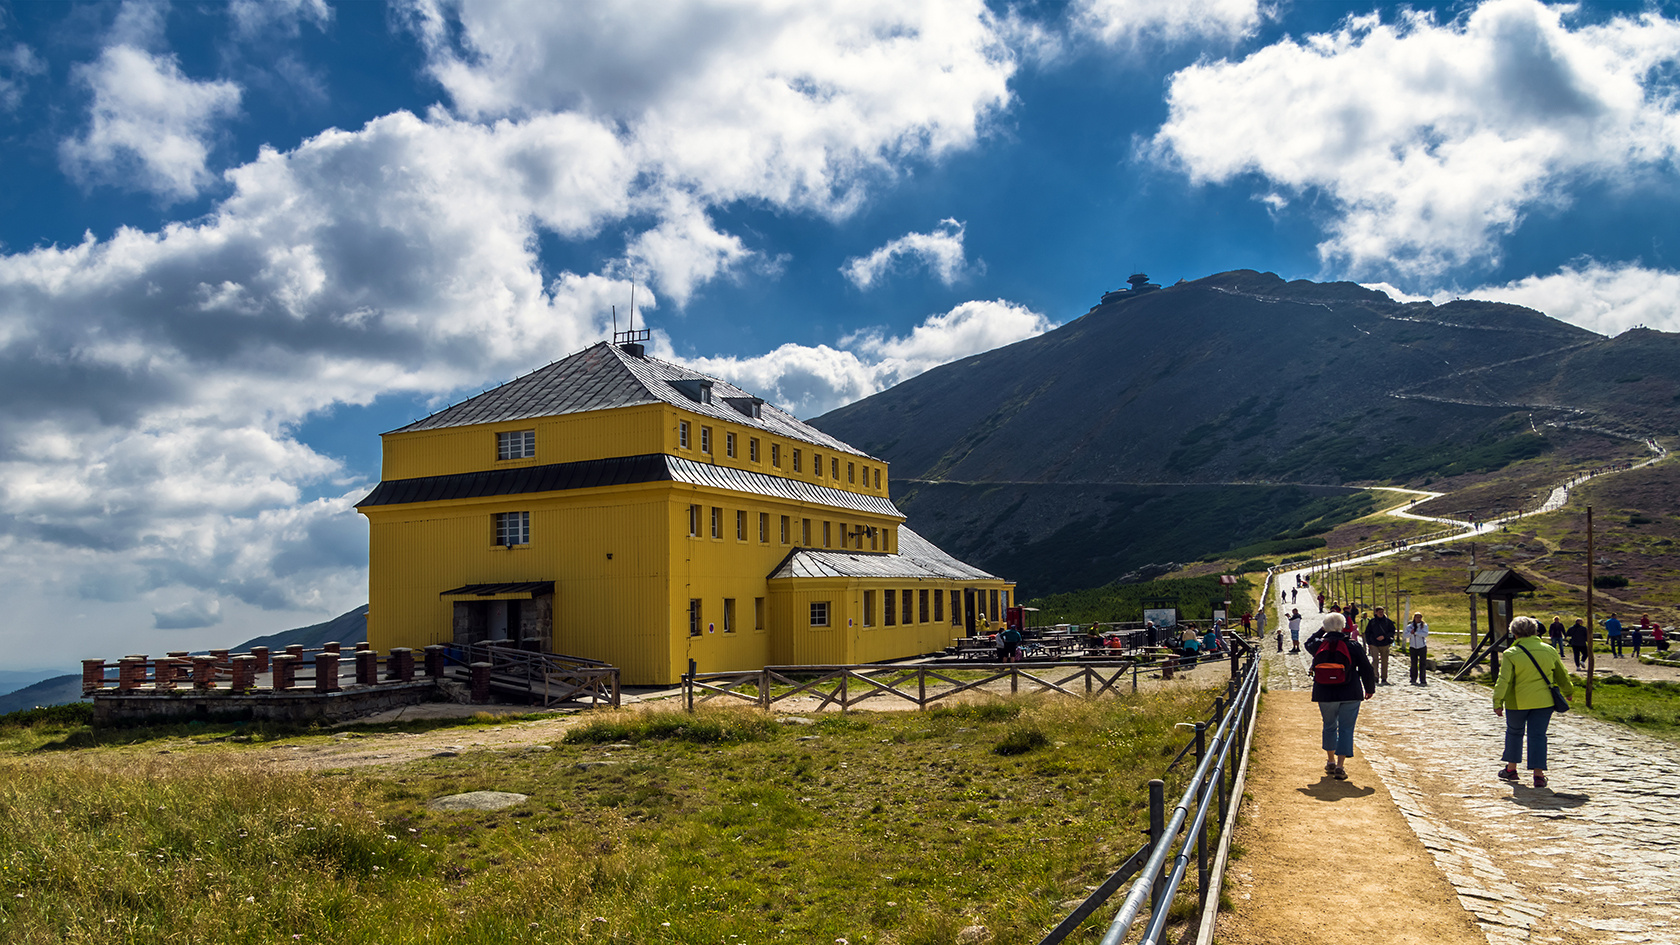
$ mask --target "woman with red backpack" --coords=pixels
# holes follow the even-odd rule
[[[1323,721],[1322,746],[1326,753],[1325,773],[1338,780],[1346,780],[1345,760],[1353,755],[1353,734],[1361,702],[1374,696],[1376,685],[1375,672],[1363,646],[1348,636],[1344,614],[1332,611],[1323,617],[1323,627],[1306,640],[1305,646],[1311,657],[1311,670],[1313,678],[1312,701],[1319,704]]]

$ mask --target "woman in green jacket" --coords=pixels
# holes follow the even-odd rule
[[[1554,710],[1550,687],[1555,684],[1567,698],[1572,698],[1574,689],[1559,652],[1540,640],[1541,624],[1531,617],[1516,617],[1509,627],[1517,639],[1505,653],[1493,691],[1494,713],[1507,719],[1503,759],[1506,767],[1499,772],[1500,780],[1518,781],[1517,765],[1521,761],[1525,731],[1528,745],[1529,767],[1533,772],[1534,787],[1541,788],[1547,786],[1547,731]]]

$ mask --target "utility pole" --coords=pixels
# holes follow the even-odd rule
[[[1595,665],[1594,653],[1595,629],[1596,625],[1594,611],[1594,547],[1593,508],[1589,505],[1587,509],[1587,545],[1586,598],[1587,623],[1589,634],[1587,677],[1585,688],[1585,703],[1587,708],[1593,708],[1593,696]]]

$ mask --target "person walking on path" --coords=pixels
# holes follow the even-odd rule
[[[1559,615],[1554,614],[1549,629],[1552,647],[1562,654],[1564,647],[1564,641],[1566,628]]]
[[[1287,618],[1291,642],[1291,653],[1300,653],[1300,632],[1302,617],[1299,611],[1296,607],[1291,612]]]
[[[1503,660],[1493,693],[1494,713],[1507,721],[1503,757],[1505,766],[1498,775],[1502,781],[1518,781],[1517,765],[1522,761],[1525,736],[1528,750],[1528,767],[1533,773],[1534,788],[1547,787],[1547,730],[1555,710],[1552,687],[1556,686],[1566,700],[1574,695],[1574,686],[1558,652],[1539,640],[1540,623],[1532,617],[1517,617],[1511,623],[1510,628],[1516,638]]]
[[[1568,638],[1576,669],[1585,669],[1591,644],[1591,631],[1585,624],[1583,618],[1576,618],[1575,622],[1568,630]]]
[[[1323,617],[1323,627],[1306,641],[1306,649],[1313,657],[1313,678],[1312,701],[1319,705],[1323,727],[1321,745],[1326,754],[1325,773],[1337,780],[1346,780],[1345,761],[1354,754],[1353,743],[1354,730],[1361,702],[1374,696],[1376,682],[1375,673],[1364,647],[1345,633],[1345,616],[1333,612]]]
[[[1603,623],[1605,628],[1611,654],[1615,658],[1621,658],[1623,654],[1623,646],[1622,642],[1623,628],[1615,613],[1611,613]]]
[[[1649,625],[1649,615],[1642,616],[1640,625],[1630,628],[1631,643],[1634,659],[1639,659]]]
[[[1378,679],[1378,685],[1386,686],[1391,685],[1388,679],[1388,669],[1392,647],[1397,635],[1395,624],[1386,614],[1385,608],[1379,606],[1374,608],[1373,615],[1367,622],[1364,633],[1365,641],[1370,650]]]
[[[1410,658],[1410,684],[1417,686],[1427,686],[1426,664],[1427,644],[1429,630],[1421,612],[1415,612],[1404,630],[1404,638]]]

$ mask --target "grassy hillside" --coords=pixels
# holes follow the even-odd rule
[[[1027,605],[1040,608],[1034,622],[1042,624],[1141,621],[1145,603],[1151,601],[1171,601],[1164,606],[1177,606],[1185,620],[1210,621],[1215,604],[1230,599],[1234,615],[1252,611],[1259,587],[1246,578],[1239,583],[1228,587],[1219,583],[1217,575],[1193,578],[1164,579],[1130,584],[1114,584],[1072,592],[1050,595],[1025,601]]]

